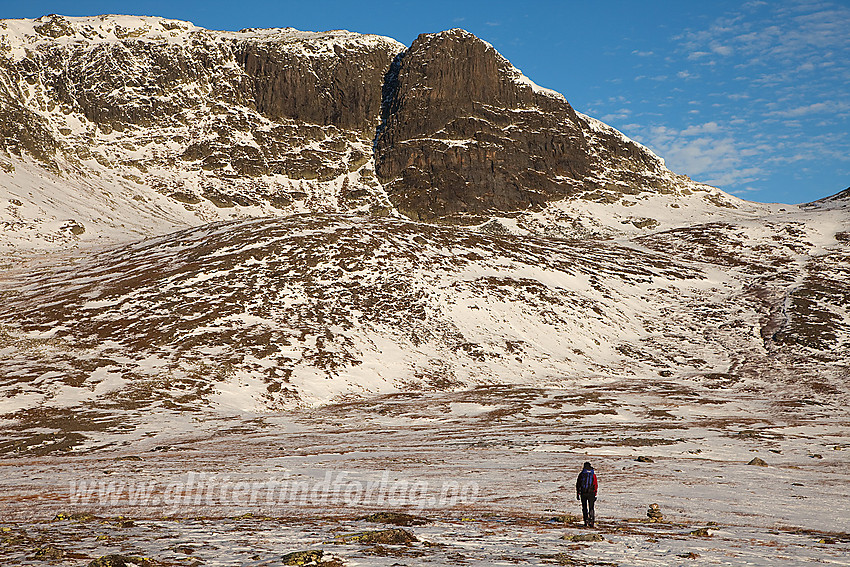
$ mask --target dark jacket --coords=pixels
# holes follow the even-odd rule
[[[594,471],[591,467],[590,469],[583,469],[579,474],[576,483],[576,492],[577,496],[591,497],[595,497],[597,494],[598,485],[596,476]]]

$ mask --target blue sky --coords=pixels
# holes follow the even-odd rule
[[[576,109],[603,120],[656,151],[673,170],[751,200],[797,203],[828,196],[850,185],[850,2],[826,0],[753,1],[749,2],[666,0],[525,2],[441,0],[352,2],[335,0],[263,1],[188,0],[120,2],[105,0],[0,0],[0,18],[36,17],[50,13],[77,15],[116,13],[161,16],[189,20],[205,28],[234,30],[246,27],[293,27],[306,30],[344,29],[390,36],[408,45],[419,34],[461,26],[486,39],[536,83],[563,93]]]

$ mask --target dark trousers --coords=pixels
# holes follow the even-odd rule
[[[596,496],[590,495],[589,496],[581,495],[582,511],[585,526],[593,527],[595,522],[595,512],[594,507]]]

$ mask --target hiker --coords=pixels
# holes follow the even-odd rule
[[[594,505],[596,498],[598,485],[596,476],[594,470],[589,462],[584,462],[583,469],[579,474],[576,483],[576,491],[577,499],[581,499],[584,523],[586,527],[594,527],[595,517]]]

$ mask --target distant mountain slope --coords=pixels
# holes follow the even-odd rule
[[[807,208],[846,208],[850,207],[850,186],[848,188],[834,195],[803,205]]]
[[[329,401],[339,396],[415,389],[449,389],[487,383],[566,384],[578,377],[704,376],[724,387],[771,389],[791,380],[821,393],[841,393],[850,351],[848,247],[805,223],[772,225],[741,220],[658,233],[626,246],[604,241],[573,241],[485,235],[472,231],[392,220],[306,215],[213,224],[22,273],[2,283],[0,372],[5,377],[3,411],[70,405],[133,407],[164,404],[173,408],[259,409]]]
[[[217,220],[305,212],[354,212],[376,216],[401,213],[411,218],[478,224],[490,218],[540,213],[559,203],[631,204],[637,196],[660,196],[692,204],[701,211],[741,206],[742,201],[668,171],[660,158],[608,126],[574,111],[561,95],[536,86],[485,42],[460,29],[420,36],[408,50],[392,39],[340,31],[316,33],[285,29],[215,32],[180,21],[149,17],[109,16],[70,18],[54,15],[32,20],[0,20],[0,244],[14,249],[63,247],[82,242],[124,241]],[[585,221],[592,206],[577,214],[562,206],[525,224],[525,231],[579,234],[572,227]],[[651,231],[657,224],[627,215],[621,221]],[[598,220],[603,225],[613,216],[603,211]]]

